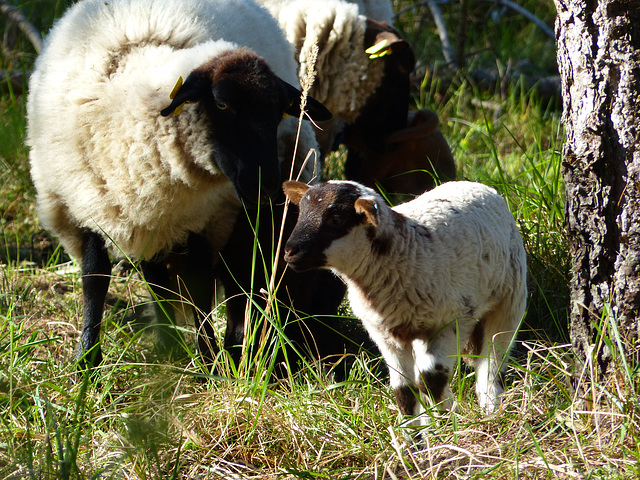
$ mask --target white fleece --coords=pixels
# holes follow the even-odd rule
[[[372,61],[365,52],[364,39],[367,17],[377,20],[386,21],[391,25],[392,9],[388,0],[350,2],[345,0],[260,0],[271,12],[278,21],[290,43],[294,46],[299,68],[298,74],[300,79],[305,78],[309,68],[314,44],[318,44],[318,54],[315,68],[317,75],[310,94],[330,109],[335,119],[349,123],[354,121],[368,98],[378,87],[382,78],[384,67],[384,61]]]

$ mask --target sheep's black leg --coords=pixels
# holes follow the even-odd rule
[[[198,349],[206,364],[210,367],[214,361],[218,350],[212,325],[206,318],[211,310],[214,290],[213,257],[212,250],[207,240],[203,236],[191,233],[188,239],[186,249],[182,251],[170,253],[162,259],[141,262],[141,268],[145,278],[155,296],[161,301],[154,305],[156,316],[159,321],[159,326],[158,330],[160,339],[167,347],[176,343],[171,333],[175,324],[175,310],[180,300],[192,301],[195,326],[198,333]],[[168,326],[163,320],[168,321]]]
[[[299,273],[288,270],[279,286],[277,294],[280,316],[284,320],[288,314],[286,308],[293,308],[305,321],[291,321],[285,328],[285,333],[289,341],[296,345],[300,352],[310,353],[312,357],[324,359],[332,355],[339,356],[345,352],[345,342],[333,329],[338,329],[336,313],[345,292],[345,285],[329,271],[314,271]],[[241,214],[238,218],[231,237],[221,254],[222,260],[218,266],[217,276],[223,283],[226,299],[227,323],[224,346],[237,366],[242,356],[242,346],[245,341],[245,319],[248,302],[256,302],[253,318],[267,304],[260,292],[267,287],[266,277],[270,275],[261,268],[262,260],[253,258],[255,234],[252,224],[257,214],[252,211],[248,216]],[[275,199],[273,209],[263,208],[260,213],[257,241],[261,244],[263,253],[274,250],[273,239],[277,238],[282,220],[284,196]],[[295,224],[295,215],[288,215],[284,238],[288,238]],[[286,354],[290,362],[289,367],[295,368],[298,362],[290,349]],[[257,333],[253,346],[247,346],[256,352],[260,337]],[[278,268],[284,268],[285,263],[281,257]],[[345,375],[343,368],[341,373],[337,373],[337,377]],[[253,297],[249,299],[246,293],[252,293]],[[266,263],[270,264],[272,259],[268,258]]]
[[[245,315],[247,304],[247,299],[242,290],[233,280],[223,283],[227,300],[226,303],[227,321],[224,342],[225,349],[236,366],[238,365],[241,359],[242,351],[242,346],[244,341],[245,321]]]
[[[239,215],[232,234],[223,250],[220,254],[221,260],[218,265],[216,275],[223,285],[225,293],[227,321],[224,342],[224,347],[233,362],[237,367],[241,359],[245,333],[245,321],[248,298],[247,293],[259,292],[267,286],[264,277],[264,272],[258,267],[263,263],[257,259],[253,266],[253,256],[255,237],[255,232],[244,211]],[[265,234],[272,232],[268,227],[272,221],[264,211],[261,216],[257,241],[261,242],[264,251],[270,251],[271,238]],[[252,211],[247,215],[252,219],[256,219],[256,211]],[[255,301],[261,301],[256,295]]]
[[[211,369],[218,352],[215,332],[209,318],[213,301],[215,282],[213,267],[213,254],[211,246],[207,239],[202,235],[191,233],[188,239],[187,250],[187,259],[184,269],[184,279],[188,294],[193,302],[194,318],[195,324],[198,334],[198,347],[205,363]]]
[[[105,243],[101,236],[94,232],[87,231],[84,235],[82,249],[82,276],[84,307],[83,314],[83,324],[80,341],[76,350],[76,357],[79,368],[83,369],[97,367],[103,359],[99,342],[100,331],[105,299],[110,281],[111,265]]]
[[[170,348],[177,343],[175,336],[171,333],[174,329],[175,323],[175,318],[172,304],[164,300],[176,300],[176,295],[171,287],[171,282],[166,261],[142,261],[140,265],[144,278],[156,299],[154,306],[154,310],[157,322],[157,332],[160,342],[163,347]]]

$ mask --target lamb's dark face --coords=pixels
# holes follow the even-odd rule
[[[283,188],[288,198],[300,207],[297,223],[285,246],[285,260],[296,272],[325,267],[340,267],[331,263],[327,253],[336,242],[352,233],[354,229],[367,224],[371,226],[377,225],[377,211],[375,204],[362,198],[363,192],[362,187],[352,182],[331,182],[311,187],[299,182],[284,182]]]
[[[247,50],[235,49],[218,55],[192,72],[177,93],[170,106],[161,112],[164,117],[172,113],[185,102],[201,102],[211,125],[210,138],[214,153],[214,161],[224,174],[233,184],[239,198],[251,206],[274,196],[281,184],[280,165],[278,154],[277,131],[284,114],[295,116],[300,114],[300,91],[277,77],[262,58]],[[308,99],[306,110],[312,118],[323,120],[331,118],[330,112],[316,100]]]

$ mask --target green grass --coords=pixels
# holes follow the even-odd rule
[[[182,354],[170,358],[156,345],[154,332],[139,314],[140,306],[149,302],[146,286],[134,270],[116,268],[111,284],[103,328],[104,363],[97,384],[75,375],[72,361],[82,313],[80,275],[76,264],[66,258],[38,223],[24,139],[24,98],[6,92],[1,95],[0,153],[0,479],[128,478],[146,479],[317,478],[480,478],[485,479],[540,478],[637,478],[640,439],[638,374],[619,349],[620,335],[610,317],[602,318],[599,341],[606,342],[621,375],[603,386],[587,365],[575,365],[566,333],[569,269],[563,225],[564,199],[560,171],[563,134],[559,110],[533,92],[510,90],[479,91],[460,73],[443,89],[438,85],[436,72],[443,60],[431,17],[416,9],[400,15],[401,28],[416,47],[423,66],[415,82],[416,106],[435,109],[441,117],[441,128],[452,147],[461,177],[493,185],[505,196],[521,230],[529,257],[529,310],[506,376],[507,389],[500,412],[487,418],[480,413],[475,400],[473,372],[460,364],[451,384],[457,409],[435,416],[420,447],[409,444],[386,379],[378,375],[380,360],[365,353],[354,358],[354,366],[345,382],[338,382],[311,363],[294,376],[274,383],[266,373],[273,367],[273,352],[287,340],[281,336],[252,363],[236,371],[223,362],[223,377],[204,377],[194,352],[195,335],[189,322],[178,325],[185,341]],[[487,4],[473,1],[468,41],[469,67],[502,68],[512,59],[528,58],[541,74],[548,74],[554,64],[553,42],[515,14],[492,17]],[[0,60],[3,68],[30,69],[35,55],[10,26],[0,25],[16,43],[13,51],[5,49]],[[24,10],[44,32],[65,2],[23,2]],[[554,13],[549,1],[527,0],[524,5],[552,26]],[[441,7],[455,39],[457,2]],[[337,154],[327,166],[333,177],[339,175],[341,159]],[[575,397],[581,382],[591,385],[588,399]],[[223,304],[214,312],[222,329]],[[267,325],[277,326],[283,318],[266,318]]]

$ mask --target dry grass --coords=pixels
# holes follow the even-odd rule
[[[480,413],[473,394],[473,374],[461,367],[452,384],[457,406],[452,412],[436,414],[419,444],[401,424],[388,385],[375,375],[371,358],[359,357],[347,381],[338,384],[330,377],[308,369],[275,384],[256,377],[202,379],[201,371],[188,357],[179,362],[163,363],[155,356],[152,336],[107,324],[106,359],[99,385],[78,382],[70,366],[78,325],[51,313],[51,305],[65,306],[70,319],[78,318],[80,291],[55,272],[35,269],[28,280],[30,293],[40,299],[26,316],[17,315],[5,323],[0,336],[0,346],[7,346],[7,327],[13,339],[9,350],[3,349],[0,359],[6,368],[0,383],[0,404],[4,418],[1,438],[12,440],[0,449],[0,472],[6,478],[179,478],[187,479],[354,478],[371,479],[438,478],[626,478],[637,471],[637,399],[624,382],[599,389],[614,394],[596,409],[574,397],[573,364],[569,346],[524,342],[521,356],[507,369],[507,389],[500,412],[486,419]],[[136,303],[135,278],[121,279],[111,294]],[[67,477],[61,473],[61,462],[76,442],[78,447]],[[126,311],[114,309],[112,322],[126,317]],[[24,279],[21,271],[8,275]]]

